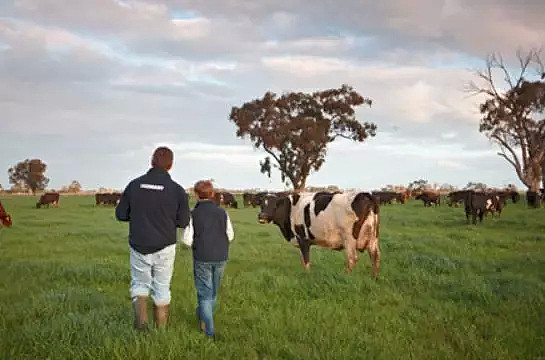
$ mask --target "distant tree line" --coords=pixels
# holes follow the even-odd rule
[[[44,175],[48,167],[41,159],[24,159],[8,169],[9,182],[11,185],[10,192],[15,193],[25,193],[30,191],[34,196],[37,192],[44,191],[48,186],[50,179]],[[82,186],[77,180],[73,180],[69,185],[63,186],[60,190],[60,192],[69,193],[78,193],[82,190]],[[2,186],[0,183],[0,191],[4,191]]]

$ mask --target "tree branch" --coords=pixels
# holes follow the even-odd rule
[[[497,154],[502,157],[506,160],[514,167],[517,174],[522,183],[529,188],[530,186],[523,175],[521,171],[520,166],[516,166],[518,165],[510,159],[503,151],[503,149],[502,148],[502,152],[498,152]]]
[[[340,133],[338,133],[334,135],[331,139],[333,142],[337,137],[341,137],[345,139],[352,140],[351,137],[345,135]]]
[[[494,135],[490,136],[499,143],[502,151],[503,156],[507,159],[507,155],[505,153],[505,149],[507,149],[511,155],[513,160],[509,162],[515,162],[514,166],[517,171],[517,172],[521,172],[523,167],[521,165],[520,161],[518,157],[512,148],[507,142],[498,135],[494,134]],[[525,164],[524,162],[524,169],[527,165],[526,162]]]

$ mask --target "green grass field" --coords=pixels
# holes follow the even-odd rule
[[[363,255],[351,276],[344,273],[344,253],[315,248],[311,252],[312,272],[305,272],[300,263],[299,250],[288,244],[274,225],[259,225],[256,220],[257,209],[229,210],[236,232],[220,294],[216,323],[221,339],[214,343],[203,339],[194,316],[195,297],[191,269],[191,252],[181,247],[178,252],[172,286],[171,316],[168,329],[141,334],[132,331],[132,311],[128,290],[129,280],[127,225],[115,221],[112,208],[94,206],[93,197],[61,197],[61,208],[34,209],[35,197],[1,198],[14,221],[13,229],[0,228],[0,359],[394,359],[545,359],[545,209],[528,210],[521,204],[507,206],[501,219],[486,219],[482,226],[467,226],[462,208],[424,208],[420,202],[382,207],[381,236],[382,265],[378,281],[371,280],[369,256]]]

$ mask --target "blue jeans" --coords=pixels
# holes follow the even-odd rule
[[[200,320],[204,322],[206,327],[206,336],[214,336],[214,324],[213,315],[216,307],[217,293],[223,274],[226,261],[214,262],[202,262],[194,260],[194,274],[195,286],[197,293],[197,307],[196,312]]]
[[[131,283],[131,298],[138,296],[148,296],[150,291],[155,305],[162,306],[170,304],[171,296],[170,289],[170,285],[173,272],[176,248],[175,244],[166,247],[154,253],[145,255],[136,251],[130,246]]]

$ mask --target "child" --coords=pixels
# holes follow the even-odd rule
[[[195,287],[197,292],[197,307],[196,311],[202,329],[208,337],[214,337],[214,327],[213,314],[215,310],[217,293],[228,256],[229,245],[235,236],[228,214],[214,202],[214,191],[211,181],[202,180],[195,183],[194,190],[198,201],[191,213],[190,225],[184,231],[183,243],[192,247],[193,253]]]

